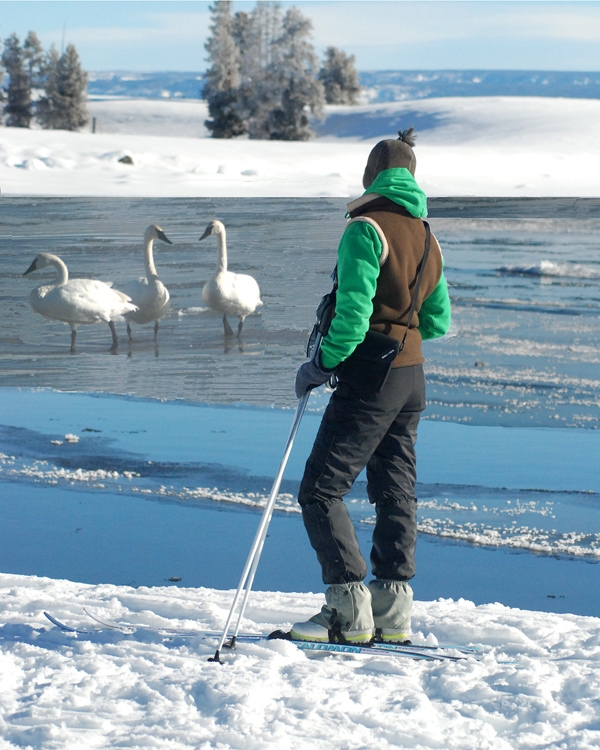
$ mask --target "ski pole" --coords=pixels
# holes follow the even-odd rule
[[[275,502],[279,491],[284,469],[286,464],[309,397],[309,392],[299,400],[297,408],[296,415],[290,433],[280,468],[273,487],[269,501],[273,498],[269,515],[269,519],[265,525],[251,566],[242,603],[233,636],[230,642],[225,645],[230,648],[235,648],[235,643],[241,624],[260,558],[274,508]]]
[[[301,419],[303,415],[310,393],[308,393],[299,400],[293,424],[286,445],[282,460],[268,499],[248,557],[241,576],[224,628],[220,641],[214,656],[209,661],[221,662],[220,653],[227,636],[230,624],[241,596],[246,586],[243,604],[239,616],[234,638],[232,640],[232,646],[235,645],[235,640],[247,601],[262,549],[283,475]]]
[[[244,592],[244,597],[233,636],[229,647],[234,648],[236,639],[247,603],[259,561],[285,468],[303,415],[310,395],[310,390],[298,402],[295,416],[280,465],[276,476],[249,554],[247,559],[215,654],[209,661],[222,663],[220,654],[226,639],[230,624],[239,601]],[[322,334],[318,332],[311,355],[311,359],[315,359],[320,348]]]

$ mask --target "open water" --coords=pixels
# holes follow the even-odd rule
[[[0,204],[0,384],[4,400],[20,393],[23,418],[19,424],[18,410],[6,408],[0,421],[0,481],[3,515],[0,569],[94,581],[157,583],[185,567],[183,585],[235,586],[258,517],[249,508],[261,505],[278,460],[251,482],[242,459],[225,451],[208,460],[209,436],[198,442],[198,455],[164,458],[167,447],[177,449],[177,430],[169,432],[150,406],[164,401],[192,405],[228,405],[215,420],[211,435],[229,432],[232,418],[257,455],[277,456],[284,439],[263,429],[253,442],[248,407],[291,422],[294,373],[301,362],[317,302],[328,289],[338,239],[344,227],[344,199],[105,199],[3,198]],[[441,477],[420,457],[421,543],[418,596],[456,596],[528,607],[535,586],[535,607],[600,614],[585,592],[598,583],[600,504],[597,483],[576,462],[574,434],[593,441],[600,418],[600,202],[594,200],[430,199],[430,223],[443,248],[453,307],[453,330],[443,341],[425,343],[429,403],[418,448],[428,455],[447,439],[439,426],[447,422],[471,427],[473,472],[457,476],[449,460]],[[152,326],[134,328],[134,342],[128,342],[123,323],[117,325],[122,342],[114,355],[107,325],[79,328],[77,355],[69,355],[69,327],[34,314],[26,300],[31,288],[50,279],[53,271],[22,276],[38,251],[51,251],[63,257],[72,277],[98,278],[119,285],[142,274],[142,235],[148,223],[159,223],[174,244],[155,243],[155,263],[173,304],[154,343]],[[197,242],[207,223],[216,217],[226,224],[230,269],[252,274],[260,285],[264,306],[246,321],[241,340],[225,340],[220,316],[204,307],[200,290],[215,269],[215,239]],[[53,543],[44,532],[46,520],[72,511],[51,499],[62,486],[90,505],[101,532],[75,555],[55,545],[52,554],[40,555],[40,539]],[[498,478],[482,468],[496,449],[487,439],[498,427],[509,427],[503,439],[528,448],[531,467],[541,464],[531,440],[564,464],[563,481],[531,471],[530,481],[521,461]],[[48,392],[40,391],[36,404],[27,396],[41,389],[135,397],[103,402],[114,425],[97,436],[98,423],[73,396],[56,416],[45,415]],[[261,571],[256,584],[283,589],[314,589],[320,584],[310,548],[291,573],[274,564]],[[287,478],[271,545],[281,552],[302,535],[294,504],[298,471]],[[237,532],[221,545],[211,536],[210,566],[201,548],[194,554],[182,540],[197,521],[207,534],[227,508]],[[160,543],[140,526],[128,557],[121,539],[139,513],[154,528],[171,518],[171,544]],[[372,516],[361,481],[349,501],[366,546]],[[125,431],[134,404],[143,404],[149,425]],[[78,453],[50,443],[70,431],[80,428]],[[115,528],[109,519],[127,496],[130,514]],[[328,395],[321,389],[309,402],[309,411],[319,414]],[[137,438],[147,429],[153,436],[154,461]],[[120,447],[101,441],[127,432],[131,437]],[[112,564],[100,563],[102,543],[113,551]],[[155,563],[175,554],[169,572]],[[593,457],[595,443],[586,441],[585,456]],[[574,579],[580,581],[578,594],[569,587]],[[470,456],[463,452],[460,459],[468,469]],[[39,416],[24,426],[31,410]],[[121,573],[114,570],[116,549]]]

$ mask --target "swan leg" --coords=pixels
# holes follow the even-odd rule
[[[154,341],[156,341],[159,328],[159,322],[157,321],[155,321],[154,328]]]
[[[230,325],[227,319],[226,314],[224,314],[223,317],[224,332],[226,336],[233,336],[234,334],[233,330]]]
[[[118,338],[115,327],[114,323],[111,319],[108,324],[111,331],[112,337],[112,342],[111,351],[114,352],[118,349]]]
[[[129,322],[127,322],[127,331],[128,337],[130,341],[133,341],[132,335],[132,331],[131,326]]]
[[[244,320],[245,319],[241,318],[239,323],[238,326],[237,336],[238,338],[240,337],[244,321]]]
[[[75,344],[76,340],[76,333],[77,333],[76,329],[72,329],[71,334],[71,344],[70,351],[71,355],[76,353],[76,348]]]

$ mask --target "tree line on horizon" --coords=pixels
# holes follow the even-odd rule
[[[245,135],[252,139],[283,140],[309,140],[314,134],[310,127],[310,115],[321,118],[324,104],[356,104],[360,89],[358,75],[354,65],[355,58],[334,47],[328,47],[321,65],[309,39],[313,23],[294,6],[283,13],[279,2],[258,1],[252,12],[232,12],[232,0],[215,0],[210,7],[212,23],[209,37],[205,45],[210,66],[206,73],[206,82],[201,93],[207,102],[210,119],[204,122],[214,138],[230,138]]]
[[[69,44],[61,55],[53,44],[49,51],[45,52],[35,32],[30,31],[22,44],[17,34],[12,34],[1,43],[0,94],[4,124],[8,127],[30,128],[34,118],[43,129],[63,129],[73,131],[84,127],[89,120],[86,107],[87,73],[83,71],[75,45]],[[8,79],[7,85],[3,86],[6,72]]]

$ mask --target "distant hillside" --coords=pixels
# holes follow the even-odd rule
[[[143,73],[121,71],[117,72],[94,72],[88,73],[88,96],[122,96],[148,98],[180,98],[199,99],[203,86],[204,74],[196,72],[165,72]]]
[[[446,97],[499,96],[535,96],[595,99],[600,98],[600,73],[569,72],[519,71],[473,71],[384,71],[364,72],[360,74],[361,85],[365,90],[370,102],[400,101],[406,99],[414,99]]]
[[[531,96],[600,99],[600,72],[491,71],[373,71],[360,73],[360,83],[364,90],[364,101],[375,103],[439,97],[508,96]],[[121,96],[151,98],[185,98],[198,99],[203,86],[203,73],[193,72],[170,72],[138,73],[122,72],[98,72],[89,74],[88,95],[93,96]]]

